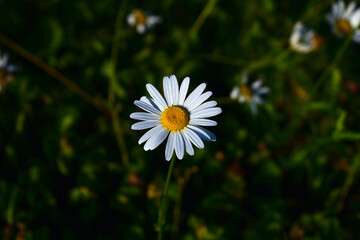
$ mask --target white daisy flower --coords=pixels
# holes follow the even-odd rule
[[[8,63],[9,55],[7,52],[4,52],[1,57],[1,53],[0,55],[0,69],[1,69],[7,73],[9,74],[13,73],[17,71],[17,65],[13,64],[10,64]]]
[[[242,82],[240,86],[235,86],[232,90],[230,94],[231,99],[236,99],[240,102],[238,103],[243,103],[248,102],[250,106],[252,112],[255,116],[257,113],[257,105],[261,104],[261,105],[265,103],[265,102],[262,97],[262,96],[267,94],[270,92],[270,88],[262,86],[262,80],[259,80],[259,79],[252,83],[250,87],[249,88],[248,81],[248,76],[247,74],[243,74],[242,78]]]
[[[290,45],[293,50],[302,53],[308,53],[312,51],[318,50],[322,45],[323,41],[322,37],[317,34],[312,30],[308,29],[302,22],[297,22],[294,26],[293,31],[290,38]]]
[[[191,78],[187,77],[182,81],[180,88],[176,77],[172,76],[163,78],[164,99],[157,89],[152,84],[147,84],[146,87],[151,97],[141,97],[140,101],[135,101],[134,104],[147,112],[136,112],[131,114],[130,118],[143,121],[134,124],[130,127],[135,130],[151,129],[144,134],[138,141],[139,145],[145,142],[144,151],[156,149],[168,136],[165,152],[165,159],[169,161],[172,157],[174,150],[178,159],[183,159],[185,149],[189,155],[194,155],[192,144],[201,149],[204,147],[202,139],[209,141],[216,141],[215,135],[201,126],[216,126],[217,122],[205,118],[218,115],[222,112],[221,108],[215,107],[218,103],[215,101],[204,102],[213,94],[209,91],[204,93],[203,92],[207,84],[201,83],[187,98],[186,96]]]
[[[360,23],[360,8],[356,9],[356,2],[351,2],[346,9],[344,1],[340,1],[333,4],[332,7],[332,11],[326,15],[327,21],[331,24],[333,32],[340,37],[345,37],[350,34],[351,34],[353,30],[357,29],[359,25]],[[353,40],[356,42],[360,42],[360,31],[356,30],[355,35],[354,33]]]
[[[156,24],[161,23],[162,19],[160,16],[152,15],[150,12],[146,12],[142,10],[138,9],[134,10],[133,11],[133,12],[127,16],[127,21],[130,26],[135,26],[138,33],[141,34],[145,33],[146,31],[150,29]]]
[[[8,62],[9,56],[6,52],[2,54],[2,57],[0,53],[0,93],[6,86],[6,85],[10,83],[14,78],[12,74],[13,73],[17,71],[17,65],[13,64],[9,64]]]

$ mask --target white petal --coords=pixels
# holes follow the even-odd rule
[[[191,111],[192,114],[197,112],[201,110],[213,107],[217,105],[217,102],[213,100],[214,101],[209,101],[202,104],[196,108]]]
[[[360,20],[360,9],[356,11],[352,16],[350,20],[351,22],[351,24],[353,28],[357,28],[359,24]]]
[[[189,85],[190,81],[190,79],[191,78],[187,77],[182,81],[182,83],[180,87],[179,95],[179,99],[178,103],[179,105],[183,105],[184,101],[185,100]]]
[[[174,74],[170,76],[171,85],[172,95],[171,93],[173,105],[178,105],[179,97],[179,87],[177,79]]]
[[[343,12],[344,8],[345,5],[343,1],[339,1],[338,4],[334,4],[333,6],[333,10],[336,14],[338,17],[342,17],[343,16]]]
[[[209,136],[211,141],[216,141],[216,136],[210,131],[202,127],[198,126],[197,127],[197,128],[202,130],[203,131]]]
[[[134,100],[134,104],[140,108],[146,111],[157,115],[161,115],[161,112],[160,111],[149,104],[145,103],[146,102],[136,100],[135,102]]]
[[[134,26],[136,22],[136,19],[134,15],[133,14],[129,14],[127,17],[127,21],[130,26]]]
[[[147,140],[151,137],[156,134],[163,128],[162,125],[159,125],[155,127],[146,132],[143,136],[139,139],[138,144],[141,144]]]
[[[193,125],[208,126],[216,126],[217,124],[217,122],[212,120],[206,119],[191,119],[189,123]]]
[[[4,52],[0,60],[0,67],[4,68],[7,64],[9,58],[9,54],[6,52]]]
[[[175,136],[174,132],[170,132],[167,142],[165,150],[165,159],[169,162],[172,157],[175,145]]]
[[[343,18],[347,18],[351,17],[352,14],[354,9],[355,9],[356,5],[355,2],[351,2],[348,6],[346,10],[343,15],[345,17]]]
[[[358,43],[360,43],[360,30],[358,30],[354,33],[353,40],[354,41]]]
[[[150,84],[146,84],[146,88],[150,95],[154,100],[154,101],[156,104],[160,109],[161,110],[165,110],[163,109],[167,108],[167,105],[164,99],[159,92],[154,86]]]
[[[204,148],[204,145],[201,139],[200,138],[195,132],[188,128],[185,128],[183,131],[184,135],[197,147],[201,149]]]
[[[141,24],[140,24],[136,26],[136,29],[139,34],[144,34],[146,30],[145,25]]]
[[[183,131],[180,132],[182,137],[184,141],[185,147],[187,153],[192,156],[193,154],[194,156],[194,150],[191,143],[190,142],[190,141],[186,135],[185,135]]]
[[[151,101],[150,103],[150,98],[145,96],[142,96],[140,99],[140,101],[142,101],[148,104],[152,105]],[[154,104],[153,106],[155,107]]]
[[[155,115],[150,113],[140,112],[135,112],[130,115],[130,118],[138,120],[159,120],[160,118],[160,116],[159,115]]]
[[[154,25],[162,22],[162,18],[159,16],[149,16],[148,15],[146,24],[150,27],[152,27]]]
[[[268,94],[270,92],[270,88],[268,87],[263,87],[256,92],[259,94]]]
[[[188,96],[183,105],[186,107],[189,107],[203,92],[206,86],[206,85],[207,84],[203,83],[201,84]]]
[[[339,15],[343,16],[344,11],[345,7],[345,5],[344,1],[340,1],[338,5],[338,9]]]
[[[236,99],[239,95],[240,92],[240,88],[237,86],[235,86],[232,90],[230,94],[230,98],[232,99]]]
[[[258,89],[262,84],[262,81],[260,80],[256,80],[256,81],[252,83],[251,88],[254,90]]]
[[[243,73],[242,76],[242,83],[243,85],[247,85],[248,79],[248,75],[245,73]]]
[[[254,101],[249,101],[249,105],[252,113],[253,115],[257,115],[257,111],[258,113],[257,108],[257,103]]]
[[[217,107],[212,107],[214,108],[209,108],[198,111],[196,113],[192,113],[191,116],[192,119],[197,118],[205,118],[215,116],[221,113],[222,112],[221,108]]]
[[[153,99],[149,97],[145,96],[144,96],[140,98],[140,102],[141,101],[153,106],[155,108],[159,110],[160,110],[160,109]]]
[[[332,15],[336,17],[337,19],[340,15],[339,14],[338,7],[338,3],[334,3],[336,4],[332,4]]]
[[[184,154],[184,142],[182,137],[181,136],[180,132],[175,132],[175,150],[177,158],[180,160],[183,158]]]
[[[158,120],[154,121],[144,121],[133,124],[131,127],[132,130],[139,130],[148,129],[156,126],[160,124]]]
[[[212,93],[213,92],[209,91],[205,93],[203,93],[203,94],[199,96],[200,97],[189,106],[188,110],[191,111],[196,108],[208,99],[212,94]]]
[[[172,106],[171,89],[171,82],[169,78],[170,77],[164,77],[163,80],[163,85],[164,95],[167,102],[168,107],[169,106]]]
[[[162,127],[159,132],[158,132],[148,139],[144,146],[144,150],[146,151],[148,150],[152,150],[159,146],[165,139],[167,137],[168,133],[168,131],[164,128]]]
[[[246,98],[242,95],[240,95],[238,99],[238,102],[242,104],[242,103],[246,102]]]
[[[205,141],[210,141],[211,139],[209,135],[204,131],[197,126],[189,125],[188,128],[190,129],[194,132],[202,139],[207,140]]]
[[[326,14],[326,18],[330,24],[330,25],[334,25],[335,21],[335,17],[331,14]]]
[[[262,99],[260,95],[254,95],[252,99],[254,101],[258,104],[262,104],[260,105],[265,104],[265,101]]]
[[[6,67],[5,71],[8,73],[13,73],[18,71],[18,66],[15,64],[8,64]]]

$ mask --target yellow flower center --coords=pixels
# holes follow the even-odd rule
[[[179,131],[183,129],[188,125],[190,118],[188,111],[184,108],[180,106],[171,106],[164,110],[161,116],[160,120],[162,124],[167,130],[172,131]]]
[[[349,21],[345,19],[340,19],[335,23],[334,27],[336,32],[343,36],[346,36],[352,32],[352,27]]]
[[[315,34],[312,39],[313,49],[314,51],[318,50],[323,46],[325,41],[323,37],[321,35],[317,34]]]
[[[134,14],[136,22],[136,24],[145,24],[147,20],[147,16],[145,12],[140,10],[134,10],[133,14]]]
[[[242,85],[240,88],[240,92],[245,98],[247,100],[251,98],[253,94],[251,89],[247,86],[246,85]]]

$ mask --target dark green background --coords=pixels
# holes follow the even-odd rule
[[[12,49],[0,41],[0,51],[10,52],[10,61],[20,66],[15,80],[0,96],[0,239],[36,240],[51,239],[156,239],[154,225],[156,221],[160,194],[163,188],[169,163],[164,160],[165,143],[149,153],[136,143],[143,133],[129,129],[135,121],[128,118],[131,112],[139,111],[132,102],[146,94],[145,83],[152,83],[161,90],[163,76],[174,74],[181,80],[188,75],[191,79],[190,90],[204,81],[223,110],[222,114],[214,118],[219,126],[209,128],[218,138],[216,142],[206,142],[203,150],[196,149],[194,157],[187,156],[181,161],[177,160],[170,188],[170,200],[165,233],[165,239],[317,239],[359,239],[360,210],[359,171],[360,154],[359,93],[359,45],[351,42],[336,65],[329,69],[330,64],[346,41],[333,35],[323,15],[331,9],[332,1],[309,0],[305,1],[273,0],[236,1],[219,0],[197,32],[189,32],[208,2],[203,0],[129,1],[126,5],[123,1],[105,0],[100,1],[62,0],[0,0],[0,32],[49,64],[93,96],[120,119],[107,116]],[[248,106],[229,101],[228,97],[232,87],[240,82],[243,71],[249,72],[251,80],[262,79],[271,89],[266,106],[261,106],[257,116],[252,115]],[[306,54],[290,52],[288,42],[293,26],[299,19],[325,37],[325,45],[317,52]],[[163,17],[163,23],[145,35],[139,35],[126,24],[126,15],[136,8],[147,9]],[[115,82],[109,86],[112,66],[111,51],[116,28],[119,35],[116,41],[118,45]],[[112,121],[118,122],[123,131],[117,136],[124,140],[129,159],[128,164],[124,159],[125,152],[119,149]],[[327,68],[329,73],[318,89],[314,90],[314,85]],[[124,14],[117,29],[115,25],[120,5]],[[108,102],[109,88],[114,97],[114,102]],[[174,218],[174,208],[182,213]]]

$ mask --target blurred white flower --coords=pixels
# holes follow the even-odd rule
[[[352,33],[355,30],[353,37],[353,41],[360,43],[360,31],[357,29],[360,23],[360,10],[358,7],[356,10],[356,2],[351,2],[346,9],[344,1],[340,1],[333,4],[331,13],[326,14],[326,18],[331,25],[333,31],[337,36],[341,37],[345,37]]]
[[[215,101],[204,102],[213,94],[210,91],[203,93],[206,86],[205,82],[201,84],[186,98],[190,81],[190,77],[186,77],[182,82],[180,88],[176,76],[172,76],[163,78],[163,84],[165,99],[153,85],[147,83],[146,87],[151,97],[141,97],[140,101],[135,101],[134,104],[147,112],[136,112],[131,114],[130,118],[143,121],[134,124],[130,127],[134,130],[139,130],[150,129],[138,141],[139,145],[145,142],[144,151],[156,149],[168,136],[165,152],[165,159],[169,161],[172,157],[174,150],[178,159],[183,159],[185,149],[189,155],[194,155],[192,144],[199,148],[203,148],[204,145],[201,139],[209,141],[216,141],[215,135],[201,126],[217,126],[216,122],[206,118],[218,115],[222,112],[221,108],[215,107],[218,103]]]
[[[136,27],[136,29],[139,34],[143,34],[150,29],[155,25],[159,23],[161,23],[162,19],[160,16],[153,15],[149,12],[145,12],[145,11],[138,9],[136,9],[132,11],[132,13],[127,16],[127,21],[130,26]]]
[[[14,80],[14,76],[12,74],[17,71],[18,68],[17,65],[13,64],[9,64],[8,62],[9,56],[6,52],[2,54],[2,57],[0,53],[0,92],[2,92],[7,85],[8,84]]]
[[[308,53],[317,50],[322,46],[323,42],[323,38],[317,34],[312,30],[307,28],[302,22],[297,22],[294,26],[293,31],[290,38],[290,45],[293,50],[302,53]]]
[[[243,103],[247,102],[249,105],[253,114],[256,115],[257,113],[257,105],[261,105],[265,103],[265,102],[262,97],[270,92],[270,88],[262,86],[262,80],[257,80],[250,85],[252,86],[249,86],[248,79],[248,75],[244,73],[242,77],[242,82],[240,86],[235,86],[232,90],[230,94],[231,99],[236,99],[240,102],[238,103]]]

